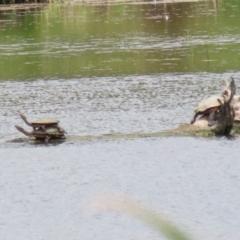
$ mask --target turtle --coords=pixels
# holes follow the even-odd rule
[[[240,102],[238,102],[240,101],[236,102],[233,104],[234,116],[234,122],[239,124],[240,122]]]
[[[240,96],[239,95],[234,95],[236,96],[233,96],[232,102],[234,108],[234,105],[239,105],[240,101]]]
[[[66,133],[65,130],[58,125],[59,121],[53,118],[49,117],[45,117],[34,120],[36,121],[30,122],[28,121],[26,117],[22,114],[20,114],[20,116],[25,123],[30,126],[34,128],[32,129],[35,131],[39,129],[43,129],[43,130],[47,128],[48,127],[54,127],[61,133]]]
[[[212,118],[214,113],[208,113],[204,114],[199,118],[191,125],[193,125],[199,128],[200,129],[208,129],[213,125],[211,121],[215,120],[213,119]],[[210,122],[211,124],[208,123]]]
[[[16,129],[24,134],[29,137],[34,137],[35,139],[48,141],[50,139],[65,139],[65,136],[63,132],[59,132],[57,128],[55,127],[49,126],[44,129],[43,128],[39,128],[34,130],[30,132],[27,131],[21,127],[17,125],[15,125]]]
[[[211,97],[204,99],[200,102],[195,110],[195,114],[192,120],[191,119],[191,124],[193,124],[196,120],[198,116],[208,114],[206,113],[210,113],[209,120],[209,124],[210,126],[214,124],[213,120],[214,121],[215,120],[217,111],[219,106],[222,104],[220,103],[224,103],[225,98],[221,96],[214,96],[212,97]]]

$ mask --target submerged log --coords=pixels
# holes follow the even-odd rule
[[[209,118],[211,113],[207,113],[200,118],[193,124],[183,124],[176,128],[164,131],[156,132],[144,133],[138,132],[140,133],[118,134],[119,133],[106,134],[98,136],[93,135],[79,136],[67,136],[66,139],[52,139],[47,143],[43,141],[27,138],[20,138],[7,141],[9,143],[21,143],[27,142],[33,144],[50,144],[48,143],[58,144],[64,142],[83,142],[103,140],[108,141],[123,139],[127,140],[128,139],[145,138],[149,137],[151,138],[175,136],[199,136],[206,137],[218,135],[224,136],[228,136],[232,133],[233,134],[240,134],[240,116],[238,121],[234,123],[235,114],[233,106],[234,102],[233,98],[236,92],[236,87],[234,79],[232,78],[230,86],[231,88],[228,95],[224,94],[224,100],[219,100],[220,105],[217,111],[217,124],[214,126],[209,126]],[[237,105],[235,110],[239,111],[238,114],[240,114],[240,106]],[[236,104],[240,104],[240,97],[239,95]]]

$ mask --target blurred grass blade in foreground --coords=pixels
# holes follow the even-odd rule
[[[154,211],[131,199],[125,197],[109,195],[105,195],[97,198],[95,202],[96,207],[105,210],[112,211],[116,211],[124,213],[136,218],[147,224],[161,234],[172,240],[194,240],[185,233],[180,230],[170,222],[162,218]]]

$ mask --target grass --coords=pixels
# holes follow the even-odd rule
[[[123,213],[135,218],[141,221],[159,233],[160,236],[164,235],[167,239],[174,240],[194,240],[189,235],[181,230],[175,225],[163,218],[155,211],[150,209],[136,201],[129,198],[117,196],[110,195],[106,195],[97,198],[94,203],[97,208],[100,209],[110,211],[115,211]]]

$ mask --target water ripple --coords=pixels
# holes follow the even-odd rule
[[[58,118],[63,126],[69,134],[83,135],[96,134],[101,134],[113,132],[121,133],[144,132],[154,132],[175,127],[179,124],[190,120],[197,102],[203,98],[213,95],[219,95],[225,84],[223,80],[232,74],[206,74],[202,73],[197,75],[188,74],[182,75],[162,75],[115,77],[101,77],[65,80],[43,80],[14,82],[10,81],[0,82],[0,101],[1,117],[0,115],[2,140],[20,136],[14,127],[15,124],[24,125],[18,114],[23,113],[31,120],[44,115],[49,115]],[[237,86],[239,81],[239,74],[234,74]]]

